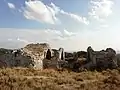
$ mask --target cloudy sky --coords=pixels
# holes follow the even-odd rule
[[[69,51],[80,50],[86,50],[88,46],[91,46],[96,50],[104,49],[108,47],[114,48],[116,50],[120,50],[120,24],[120,9],[119,11],[120,5],[120,0],[0,0],[0,47],[9,48],[19,48],[24,46],[29,43],[42,43],[46,42],[50,44],[52,48],[57,48],[62,47]]]

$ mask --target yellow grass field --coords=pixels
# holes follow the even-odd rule
[[[86,71],[78,73],[66,70],[57,70],[49,69],[43,70],[23,68],[11,68],[13,69],[7,68],[2,68],[4,69],[0,69],[0,90],[120,90],[120,71],[119,69],[109,70],[109,69],[105,71],[100,72],[94,71]]]

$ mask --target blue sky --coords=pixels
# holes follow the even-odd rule
[[[26,7],[25,6],[25,2],[28,0],[24,1],[26,0],[2,0],[2,3],[0,3],[0,7],[1,5],[2,7],[0,10],[1,14],[0,15],[1,22],[0,20],[0,27],[7,28],[31,28],[29,29],[34,28],[42,28],[42,29],[46,27],[46,24],[48,27],[55,28],[53,27],[57,28],[60,28],[62,24],[60,25],[49,25],[49,23],[43,24],[43,23],[31,20],[29,20],[25,19],[25,18],[21,12],[18,11],[23,9],[22,8]],[[88,8],[87,4],[89,3],[88,0],[77,0],[73,1],[65,0],[42,0],[42,2],[46,5],[50,5],[52,1],[52,3],[53,3],[62,9],[68,12],[74,13],[80,15],[86,16],[88,12]],[[15,9],[10,9],[8,5],[8,3],[13,4],[15,7]],[[64,16],[59,16],[64,20],[66,17]],[[63,23],[63,26],[70,26],[68,25],[64,25]],[[68,22],[68,20],[64,21],[67,22]],[[72,19],[70,22],[73,22]],[[61,22],[65,22],[63,21],[61,20]],[[68,17],[67,19],[69,19]],[[72,23],[68,23],[70,24]]]
[[[86,50],[86,48],[90,45],[95,49],[97,50],[104,49],[108,47],[111,47],[119,51],[120,47],[119,37],[120,30],[119,32],[120,26],[119,27],[120,21],[120,9],[119,11],[120,5],[120,1],[118,0],[1,0],[0,3],[1,8],[0,9],[0,32],[1,30],[0,37],[1,37],[0,41],[0,45],[1,47],[10,48],[19,48],[24,46],[29,43],[37,43],[46,42],[48,43],[54,48],[64,47],[67,50]]]

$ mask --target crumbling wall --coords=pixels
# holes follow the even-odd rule
[[[18,50],[16,48],[16,50],[0,49],[0,66],[5,67],[29,67],[43,69],[43,61],[45,58],[45,54],[48,49],[50,49],[49,45],[45,43],[41,43],[43,44],[29,44],[23,48],[22,48]]]
[[[40,44],[30,44],[26,46],[23,50],[23,51],[26,55],[31,57],[33,62],[34,62],[34,68],[44,69],[43,68],[43,60],[46,59],[46,55],[48,59],[49,56],[50,59],[51,55],[50,58],[49,55],[47,53],[48,49],[50,51],[51,50],[49,45],[46,43],[42,43]]]
[[[26,56],[25,56],[21,54],[23,52],[19,53],[15,51],[14,53],[14,50],[7,50],[7,48],[5,53],[2,53],[0,49],[0,54],[1,52],[2,54],[0,56],[0,67],[29,67],[30,65],[31,63],[32,65],[32,61],[30,57]],[[17,53],[17,54],[16,55],[16,53]]]
[[[95,51],[90,47],[87,48],[87,52],[81,51],[79,51],[75,53],[65,53],[63,48],[59,48],[58,50],[54,49],[51,49],[49,45],[45,43],[40,43],[42,44],[29,44],[23,48],[17,50],[1,49],[0,50],[0,67],[29,67],[42,69],[47,68],[61,68],[65,67],[73,69],[74,68],[76,69],[80,67],[81,68],[86,68],[88,69],[92,67],[107,68],[117,68],[115,67],[120,66],[120,64],[118,66],[118,62],[120,63],[120,56],[116,55],[116,52],[111,48],[107,48],[106,50],[96,51]],[[73,57],[70,57],[71,56]]]
[[[48,49],[47,53],[48,52],[48,55],[47,56],[48,58],[46,58],[43,60],[44,65],[43,64],[44,68],[61,68],[64,67],[64,65],[67,62],[65,61],[65,54],[64,54],[64,49],[63,48],[59,48],[59,50],[54,49],[50,50]],[[50,54],[50,53],[52,53]],[[51,55],[51,56],[50,56]]]
[[[95,67],[98,68],[96,67],[104,69],[107,68],[116,68],[117,66],[116,54],[115,50],[111,49],[113,48],[108,48],[105,50],[99,51],[95,51],[90,47],[88,47],[87,52],[87,60],[90,62],[88,63],[87,64],[82,66],[82,68],[85,67],[86,68],[91,67]]]
[[[51,49],[49,45],[44,43],[45,44],[30,44],[28,45],[24,48],[23,49],[24,54],[26,54],[26,56],[30,56],[31,57],[33,62],[34,62],[34,68],[38,68],[42,69],[47,68],[56,68],[60,66],[61,64],[61,60],[64,60],[64,50],[65,49],[61,48],[58,50],[52,49],[54,50]]]

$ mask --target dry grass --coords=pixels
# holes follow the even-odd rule
[[[56,70],[56,71],[51,69],[41,70],[34,69],[22,68],[14,68],[12,69],[9,68],[5,69],[0,69],[0,90],[119,90],[120,86],[120,71],[119,69],[115,70],[108,70],[100,72],[94,71],[93,72],[89,71],[85,71],[80,73],[76,73],[71,71],[65,70]]]

